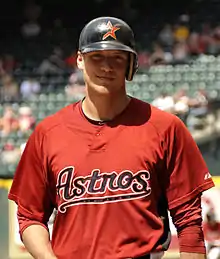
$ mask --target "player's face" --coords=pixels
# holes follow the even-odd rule
[[[84,77],[87,87],[92,89],[100,93],[110,93],[119,91],[125,88],[125,77],[128,64],[128,52],[122,51],[104,50],[106,51],[98,51],[85,54],[78,54],[78,60],[77,58],[78,67],[84,71]]]

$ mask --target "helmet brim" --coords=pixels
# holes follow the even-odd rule
[[[131,48],[130,47],[123,44],[119,42],[115,41],[102,41],[100,42],[96,42],[88,45],[84,47],[80,50],[78,50],[82,53],[88,53],[97,51],[110,50],[120,50],[133,53],[136,55],[138,54]]]

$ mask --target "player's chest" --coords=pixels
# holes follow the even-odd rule
[[[93,134],[84,132],[84,134],[70,135],[66,134],[64,139],[54,142],[50,142],[50,150],[54,150],[50,154],[48,161],[53,182],[56,186],[57,196],[57,203],[61,205],[59,208],[61,212],[65,212],[67,207],[88,203],[96,204],[113,203],[121,201],[145,199],[152,196],[152,190],[157,190],[158,174],[157,170],[161,170],[161,159],[162,155],[159,142],[157,136],[146,131],[129,130],[126,128],[112,133],[107,130],[103,130],[98,128]]]
[[[66,168],[73,167],[75,172],[75,177],[86,177],[92,174],[93,170],[98,170],[102,173],[115,173],[119,174],[125,171],[131,171],[133,175],[140,170],[153,171],[159,167],[163,158],[163,153],[160,141],[157,135],[145,130],[146,131],[127,128],[123,128],[120,130],[115,130],[101,127],[97,127],[93,132],[83,132],[83,134],[67,134],[64,138],[54,142],[50,141],[50,149],[51,151],[48,158],[49,166],[56,179],[58,174]]]

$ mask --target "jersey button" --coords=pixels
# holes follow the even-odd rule
[[[96,133],[96,136],[100,136],[101,134],[100,133]]]

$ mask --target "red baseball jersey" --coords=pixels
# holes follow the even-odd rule
[[[135,258],[153,251],[158,251],[167,248],[167,238],[164,234],[167,230],[161,217],[163,208],[168,209],[161,201],[167,199],[168,208],[172,209],[186,202],[214,185],[206,165],[197,146],[182,121],[173,115],[162,111],[138,99],[132,98],[126,109],[112,121],[98,124],[87,119],[83,113],[80,102],[67,106],[55,114],[48,117],[39,124],[29,139],[16,171],[8,198],[13,200],[18,204],[19,213],[31,221],[35,220],[45,225],[54,207],[58,210],[54,225],[52,240],[52,245],[54,252],[59,259],[96,259]]]

